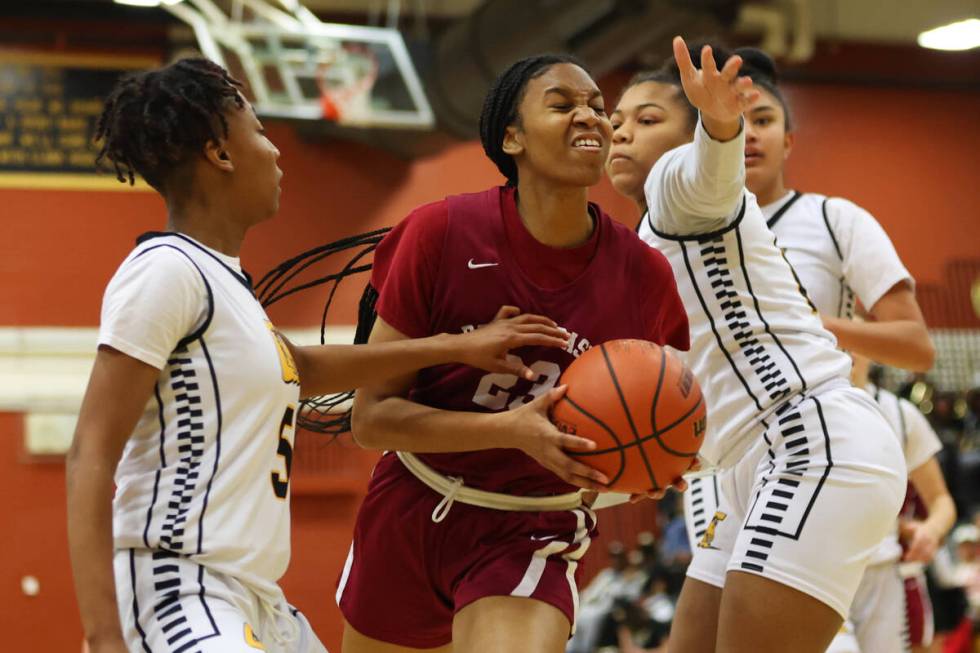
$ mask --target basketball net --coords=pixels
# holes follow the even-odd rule
[[[317,79],[320,92],[320,102],[323,119],[341,124],[368,124],[371,111],[371,93],[378,76],[378,60],[368,48],[347,45],[343,48],[341,54],[335,60],[319,65]]]

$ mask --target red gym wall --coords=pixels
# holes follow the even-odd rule
[[[977,153],[980,149],[980,93],[820,85],[794,86],[790,92],[800,130],[788,177],[793,187],[849,197],[871,211],[887,229],[910,270],[922,282],[939,282],[947,260],[978,256],[980,195],[977,191]],[[281,214],[251,233],[243,253],[244,265],[255,274],[310,246],[394,223],[413,207],[451,193],[477,190],[499,181],[477,143],[462,144],[432,159],[410,163],[364,146],[338,142],[315,144],[301,142],[288,127],[272,124],[268,131],[282,151],[281,166],[285,170]],[[102,289],[139,232],[164,226],[164,204],[152,193],[80,192],[1,190],[5,236],[0,241],[0,277],[3,281],[0,325],[45,326],[97,326]],[[0,413],[0,495],[14,498],[0,516],[0,532],[6,533],[5,562],[0,568],[0,601],[7,647],[15,650],[76,651],[81,637],[71,588],[65,534],[63,465],[25,461],[21,450],[21,416]],[[335,483],[312,480],[294,496],[294,559],[283,584],[291,600],[309,615],[328,647],[339,651],[340,618],[333,601],[334,583],[347,552],[354,515],[370,468],[371,456],[354,456],[355,465],[336,470],[344,478]],[[322,299],[310,296],[271,313],[283,326],[311,326],[318,323]],[[632,225],[637,212],[604,182],[592,196],[616,217]],[[354,322],[358,281],[336,301],[331,321],[342,325]],[[41,582],[41,595],[27,599],[19,590],[21,576],[35,574]],[[58,615],[58,627],[51,628],[51,615]]]

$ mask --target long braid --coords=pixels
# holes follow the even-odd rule
[[[485,97],[480,118],[480,133],[482,145],[487,156],[497,167],[507,180],[507,186],[516,186],[518,181],[518,172],[515,160],[503,151],[503,142],[507,127],[513,125],[520,125],[519,108],[528,82],[544,73],[553,65],[561,63],[570,63],[586,69],[580,61],[571,55],[544,54],[530,57],[517,61],[496,78]]]
[[[346,278],[371,270],[372,265],[362,261],[374,251],[390,228],[384,228],[312,248],[283,262],[264,275],[255,285],[256,296],[265,308],[296,294],[329,286],[323,308],[320,329],[320,343],[325,343],[328,312],[341,282]],[[335,394],[301,399],[301,409],[297,417],[297,424],[308,431],[335,436],[350,431],[351,404],[354,394],[352,390]],[[366,342],[376,318],[374,307],[379,294],[369,282],[361,297],[355,340],[358,345]],[[339,270],[335,272],[337,255],[348,257]],[[331,272],[324,274],[318,271],[324,265],[331,265]]]
[[[95,140],[103,142],[95,163],[102,168],[106,160],[112,163],[117,179],[133,184],[137,173],[153,187],[162,192],[180,165],[190,156],[201,151],[208,142],[216,142],[228,135],[228,123],[223,113],[232,107],[240,109],[245,106],[240,90],[243,85],[216,64],[202,57],[182,60],[161,69],[130,74],[122,78],[107,98],[104,109],[97,122]]]

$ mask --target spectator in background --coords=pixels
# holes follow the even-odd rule
[[[975,623],[980,622],[980,530],[974,524],[963,524],[956,528],[953,534],[952,541],[956,548],[956,560],[953,573],[955,582],[965,590],[968,606],[968,614]]]
[[[630,570],[624,545],[617,541],[612,541],[608,547],[610,566],[600,571],[581,592],[575,633],[569,641],[565,653],[592,653],[597,644],[602,626],[613,607],[614,600],[623,594],[629,579],[633,574],[627,574]]]
[[[676,502],[674,512],[664,530],[661,549],[661,554],[665,565],[669,568],[684,567],[690,562],[692,555],[689,541],[686,533],[683,506],[683,502]]]
[[[970,580],[971,572],[976,576],[978,530],[972,524],[961,525],[954,529],[949,545],[940,548],[928,572],[929,578],[930,597],[933,604],[936,636],[933,641],[933,651],[947,653],[971,653],[973,649],[971,644],[973,628],[969,614],[969,606],[964,585]],[[960,551],[965,552],[967,559],[966,565],[960,558]]]

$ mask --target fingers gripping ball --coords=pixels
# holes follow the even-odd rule
[[[691,467],[702,442],[706,423],[706,408],[701,390],[692,373],[677,359],[652,342],[630,339],[608,341],[583,353],[562,375],[560,383],[568,386],[565,396],[554,405],[551,418],[560,430],[594,440],[597,444],[596,450],[568,453],[604,473],[610,479],[609,490],[637,493],[666,488]]]

